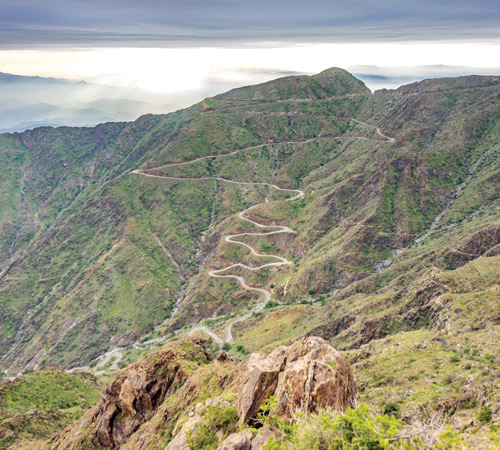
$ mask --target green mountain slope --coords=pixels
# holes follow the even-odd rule
[[[421,330],[458,332],[453,312],[477,303],[485,306],[460,321],[460,327],[477,327],[476,319],[497,327],[499,218],[500,78],[488,77],[430,80],[391,91],[369,92],[362,83],[341,69],[331,69],[312,77],[289,77],[265,84],[234,90],[167,116],[145,116],[130,124],[104,124],[92,129],[42,128],[21,134],[1,135],[2,173],[0,313],[0,367],[12,373],[54,362],[66,368],[86,365],[110,349],[119,348],[124,362],[132,361],[148,349],[135,341],[155,338],[172,339],[171,331],[187,330],[201,320],[220,339],[225,340],[236,317],[244,319],[232,326],[235,343],[249,350],[265,349],[307,333],[319,334],[340,348],[356,351],[372,341]],[[263,294],[245,288],[235,279],[209,276],[213,270],[239,263],[252,268],[277,260],[273,254],[294,263],[255,270],[236,265],[224,274],[242,277],[252,287],[268,290],[272,301],[261,311]],[[254,205],[244,216],[260,224],[286,226],[295,231],[239,238],[263,256],[258,257],[245,246],[227,242],[229,236],[258,228],[237,214]],[[290,202],[292,192],[285,189],[301,189],[305,195]],[[473,266],[481,261],[486,266],[477,279]]]

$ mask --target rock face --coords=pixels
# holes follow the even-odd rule
[[[130,437],[152,414],[170,393],[174,391],[187,380],[188,374],[183,360],[174,349],[165,349],[153,353],[122,371],[117,377],[106,389],[100,401],[82,417],[78,423],[55,435],[49,443],[53,448],[62,449],[79,449],[83,441],[90,442],[99,448],[116,449],[121,447]],[[207,349],[203,344],[205,339],[193,339],[192,343],[193,347],[202,359]]]
[[[256,415],[260,408],[275,391],[278,383],[278,378],[285,365],[285,347],[279,347],[267,357],[261,354],[252,354],[249,359],[240,392],[240,399],[238,409],[240,420],[240,425],[247,423]]]
[[[332,407],[342,412],[348,407],[354,407],[356,390],[356,385],[352,371],[339,352],[329,345],[323,339],[316,337],[304,337],[289,347],[279,347],[267,357],[256,353],[250,357],[241,387],[238,409],[241,425],[252,422],[262,405],[274,394],[277,404],[276,409],[272,412],[282,416],[289,416],[297,411],[314,412],[323,407]]]

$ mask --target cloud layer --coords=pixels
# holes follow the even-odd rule
[[[51,46],[94,47],[103,46],[164,47],[225,45],[264,42],[296,43],[301,42],[347,42],[429,40],[475,40],[496,41],[500,39],[500,3],[495,0],[481,0],[473,2],[461,0],[387,0],[383,2],[367,0],[251,0],[85,0],[2,0],[2,13],[0,17],[0,48],[37,48]]]

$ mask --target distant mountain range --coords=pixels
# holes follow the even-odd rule
[[[46,78],[35,76],[21,76],[0,72],[0,132],[19,132],[40,126],[93,126],[99,123],[114,121],[127,121],[134,120],[141,115],[149,113],[164,113],[174,110],[175,106],[166,103],[166,98],[137,88],[127,88],[54,78]]]

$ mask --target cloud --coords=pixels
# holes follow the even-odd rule
[[[351,73],[363,81],[372,90],[383,88],[396,88],[402,85],[425,79],[445,77],[454,77],[470,75],[500,75],[500,67],[474,67],[462,66],[440,65],[426,65],[391,67],[382,67],[374,65],[358,65],[347,68]]]
[[[143,0],[139,2],[134,0],[52,0],[3,0],[0,21],[0,48],[37,48],[51,46],[118,46],[147,47],[240,45],[259,42],[289,43],[306,42],[349,42],[419,40],[500,40],[500,2],[490,0],[469,1],[459,0],[388,0],[383,2],[367,0],[273,0]]]

